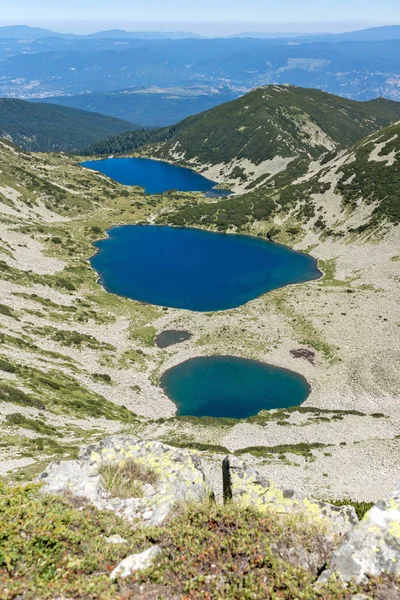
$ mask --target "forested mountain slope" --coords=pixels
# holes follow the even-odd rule
[[[28,150],[35,151],[76,151],[108,135],[134,129],[135,125],[129,122],[95,113],[49,104],[33,104],[22,100],[3,98],[0,102],[0,136]]]
[[[154,156],[188,165],[204,171],[206,175],[218,181],[237,183],[241,189],[251,188],[256,180],[259,185],[275,174],[284,170],[297,158],[318,159],[323,153],[335,151],[348,147],[366,135],[400,119],[400,103],[381,99],[365,102],[350,101],[321,91],[289,86],[272,85],[256,89],[242,97],[186,119],[172,127],[154,131],[144,137],[134,132],[115,136],[91,145],[85,152],[92,154],[128,153],[137,150],[142,144],[157,143],[148,151]]]
[[[235,227],[249,226],[257,222],[279,222],[282,230],[288,229],[296,236],[307,222],[318,234],[340,237],[352,232],[359,233],[381,229],[387,230],[391,225],[400,223],[400,121],[364,138],[347,150],[340,151],[328,160],[324,158],[309,164],[309,172],[294,180],[295,168],[303,165],[300,161],[295,162],[293,169],[270,178],[267,184],[247,193],[209,204],[193,203],[185,205],[162,217],[161,220],[177,225],[200,225],[204,223],[225,230]],[[280,230],[275,228],[274,235]]]

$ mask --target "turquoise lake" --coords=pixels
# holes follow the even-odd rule
[[[125,185],[139,186],[145,189],[146,194],[153,194],[162,193],[169,190],[208,192],[212,198],[227,195],[231,192],[211,189],[217,184],[190,169],[172,165],[166,162],[141,158],[107,158],[109,159],[82,162],[81,166],[100,172]]]
[[[109,292],[147,303],[202,312],[220,311],[237,307],[267,292],[287,285],[316,279],[322,276],[313,257],[294,251],[289,248],[263,239],[242,235],[221,234],[197,229],[147,225],[127,225],[109,229],[107,239],[96,242],[97,253],[91,258],[91,264],[98,273],[102,284]]]
[[[255,361],[231,356],[211,356],[190,359],[165,372],[161,378],[161,386],[169,397],[177,405],[177,414],[181,416],[188,415],[194,416],[225,417],[242,419],[257,414],[262,410],[267,410],[297,406],[304,402],[312,390],[305,378],[294,372]]]

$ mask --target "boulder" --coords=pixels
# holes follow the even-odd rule
[[[115,569],[111,573],[109,578],[113,580],[117,578],[125,578],[140,570],[143,570],[152,566],[156,557],[161,553],[161,548],[156,545],[139,554],[134,554],[127,557],[121,561]]]
[[[280,488],[263,476],[255,469],[247,465],[235,456],[227,456],[223,462],[223,476],[224,498],[226,502],[232,500],[244,506],[248,506],[261,510],[274,510],[280,513],[298,513],[314,522],[320,523],[328,534],[343,536],[349,532],[358,521],[354,508],[350,506],[338,507],[309,497],[292,489],[284,489]]]
[[[110,510],[130,521],[141,519],[152,525],[158,525],[162,523],[176,503],[184,501],[201,501],[211,496],[210,487],[206,480],[199,457],[192,451],[179,449],[154,441],[144,441],[132,436],[113,436],[105,439],[98,444],[86,447],[81,450],[78,461],[58,461],[50,464],[44,473],[38,478],[44,484],[43,489],[46,493],[58,494],[68,492],[76,496],[83,497],[100,509]],[[111,498],[104,488],[99,471],[102,464],[115,463],[116,466],[126,459],[132,459],[151,468],[157,475],[157,482],[153,485],[147,484],[143,485],[143,498]]]
[[[327,581],[334,571],[342,581],[348,581],[353,578],[360,582],[365,581],[368,575],[378,576],[385,572],[400,576],[400,482],[395,489],[369,510],[361,521],[349,534],[340,546],[335,551],[330,562],[330,570],[323,573],[320,578],[321,582]]]

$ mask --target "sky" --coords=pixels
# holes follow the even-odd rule
[[[53,28],[59,31],[84,32],[94,31],[100,28],[149,29],[159,30],[188,29],[211,34],[218,30],[224,33],[253,30],[266,31],[345,31],[364,27],[388,24],[400,24],[400,0],[380,0],[376,2],[361,0],[284,0],[204,0],[198,2],[187,0],[68,0],[68,2],[59,2],[52,0],[17,0],[13,3],[6,0],[0,0],[1,12],[0,23],[4,25],[11,24],[25,24]]]

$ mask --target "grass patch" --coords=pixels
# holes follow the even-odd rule
[[[22,405],[27,406],[35,407],[42,410],[45,408],[44,404],[40,401],[24,392],[16,387],[4,384],[0,384],[0,400],[2,401],[9,402]]]
[[[154,346],[154,344],[156,333],[156,329],[152,326],[145,326],[143,327],[134,328],[131,333],[131,337],[136,340],[140,341],[143,345],[148,346]]]
[[[4,315],[18,320],[18,318],[14,310],[12,310],[9,306],[2,304],[0,304],[0,315]]]
[[[101,465],[99,471],[106,491],[113,497],[124,498],[139,497],[143,497],[143,484],[147,483],[153,485],[157,482],[158,477],[154,470],[131,458],[129,458],[117,464],[114,462],[107,462]]]
[[[349,506],[347,505],[353,506],[360,521],[365,515],[372,507],[375,504],[372,502],[360,502],[352,500],[347,498],[348,499],[334,500],[323,500],[326,502],[335,506],[339,507],[344,506]]]
[[[164,443],[174,447],[181,448],[196,450],[201,451],[206,451],[214,453],[230,454],[229,449],[223,446],[219,445],[210,444],[202,443],[194,441],[184,441],[180,442],[175,440],[170,440],[166,438],[162,440]]]
[[[313,458],[312,450],[325,448],[329,445],[321,443],[300,443],[298,444],[294,444],[270,446],[259,446],[244,448],[236,451],[235,455],[251,454],[257,457],[268,457],[275,454],[284,455],[288,453],[299,455],[308,458]]]
[[[61,435],[56,428],[46,424],[43,420],[39,419],[32,419],[25,416],[19,413],[13,413],[6,416],[6,420],[9,424],[31,430],[41,434],[48,435]]]
[[[120,600],[144,596],[156,586],[158,596],[168,600],[175,598],[246,600],[257,598],[313,600],[317,597],[332,600],[349,600],[353,594],[362,593],[372,597],[383,598],[379,591],[384,589],[389,598],[398,588],[400,580],[394,577],[371,578],[363,585],[352,582],[346,587],[335,580],[315,590],[316,568],[311,565],[308,569],[296,566],[295,561],[316,553],[328,558],[330,549],[326,544],[317,525],[289,515],[261,514],[251,508],[243,509],[233,503],[223,506],[207,503],[184,506],[162,527],[133,527],[110,512],[101,512],[73,498],[41,495],[38,486],[8,487],[0,483],[0,599],[7,600],[23,596],[27,600],[51,600],[64,597],[85,600]],[[161,545],[162,553],[152,568],[138,573],[126,580],[110,581],[109,573],[125,556],[143,551],[153,544]],[[118,534],[126,540],[126,544],[106,544],[105,538]]]
[[[0,371],[11,373],[15,373],[17,369],[14,365],[7,360],[2,358],[0,358]]]

